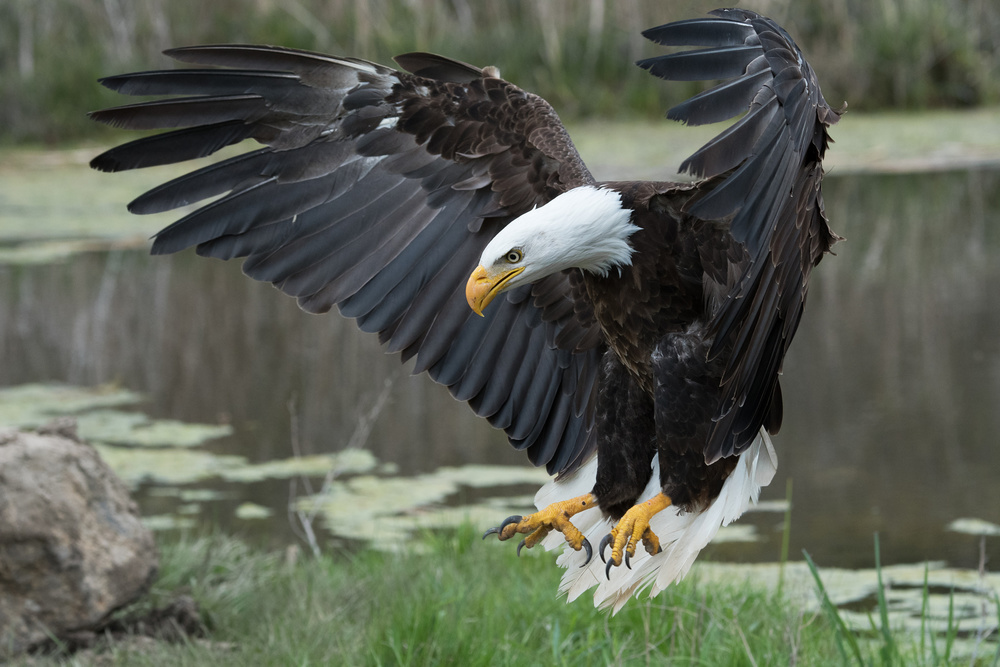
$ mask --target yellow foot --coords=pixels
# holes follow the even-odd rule
[[[483,538],[496,533],[501,541],[509,539],[516,534],[528,534],[517,547],[518,556],[523,547],[531,548],[537,544],[553,529],[561,531],[570,547],[578,551],[582,549],[587,553],[586,565],[592,557],[592,548],[588,540],[568,519],[581,511],[597,506],[597,500],[591,493],[568,500],[554,503],[531,515],[524,517],[515,515],[507,518],[497,527],[491,528],[484,533]]]
[[[631,570],[629,559],[634,556],[637,544],[641,540],[649,554],[654,555],[660,551],[659,539],[649,527],[649,522],[655,514],[670,506],[672,501],[667,495],[661,493],[653,498],[629,509],[609,534],[604,537],[599,546],[599,551],[602,561],[606,562],[606,575],[609,579],[612,566],[620,566],[624,558],[625,565]],[[612,547],[611,558],[605,561],[604,552],[609,543]]]

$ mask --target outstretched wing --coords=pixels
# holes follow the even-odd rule
[[[668,111],[668,117],[691,124],[713,123],[747,112],[743,117],[681,164],[681,169],[709,179],[685,207],[690,214],[708,220],[731,218],[731,234],[747,253],[738,276],[724,287],[728,290],[711,323],[715,338],[710,356],[729,353],[723,381],[723,398],[715,418],[716,423],[705,452],[708,462],[740,452],[751,444],[762,424],[774,433],[781,424],[778,378],[783,357],[801,318],[810,271],[837,240],[825,217],[821,192],[822,160],[829,141],[827,127],[840,119],[823,98],[816,76],[789,35],[774,22],[749,11],[733,9],[712,11],[714,17],[677,22],[646,31],[643,35],[660,45],[709,47],[643,60],[639,65],[667,80],[728,79]]]
[[[325,312],[335,305],[364,330],[376,332],[389,351],[416,358],[415,372],[425,371],[496,426],[505,429],[511,443],[552,473],[570,470],[592,449],[590,403],[603,341],[577,277],[566,272],[514,292],[480,319],[466,306],[464,285],[489,240],[510,220],[576,186],[594,182],[549,104],[484,70],[429,54],[408,54],[396,60],[412,74],[360,60],[272,47],[231,45],[181,48],[166,52],[174,59],[210,68],[136,73],[102,79],[104,86],[128,95],[161,95],[169,98],[93,112],[94,120],[127,129],[177,129],[112,148],[90,163],[99,170],[115,171],[180,162],[212,154],[226,146],[252,138],[265,146],[198,169],[141,195],[128,206],[136,214],[159,212],[217,197],[155,235],[153,253],[172,253],[194,245],[200,254],[226,259],[245,256],[244,272],[295,297],[307,312]]]

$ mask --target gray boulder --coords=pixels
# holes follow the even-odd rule
[[[126,487],[90,445],[77,440],[73,421],[62,421],[35,432],[0,432],[0,656],[15,654],[47,640],[96,627],[112,612],[135,600],[147,591],[157,572],[158,558],[152,533],[142,524],[138,510]]]

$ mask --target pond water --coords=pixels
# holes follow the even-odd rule
[[[412,377],[396,358],[382,354],[376,340],[337,315],[309,316],[272,288],[243,277],[238,264],[205,260],[190,253],[152,258],[141,248],[104,249],[19,262],[17,252],[5,252],[0,268],[0,388],[0,417],[20,414],[16,405],[38,405],[26,383],[57,383],[96,390],[97,403],[82,399],[81,427],[106,444],[110,457],[140,450],[145,459],[118,462],[125,470],[146,466],[129,477],[145,514],[188,524],[214,523],[274,546],[297,540],[288,499],[309,493],[293,473],[308,471],[315,492],[330,465],[342,465],[331,489],[395,508],[390,499],[409,494],[424,501],[419,511],[402,505],[399,513],[437,517],[441,506],[465,506],[502,520],[508,507],[524,506],[541,479],[499,434],[424,376]],[[941,560],[958,567],[978,566],[981,538],[948,528],[961,518],[1000,525],[1000,171],[978,170],[900,175],[833,175],[826,183],[827,208],[836,231],[848,238],[816,270],[805,317],[784,366],[785,425],[775,439],[780,471],[762,499],[783,501],[788,479],[793,481],[790,540],[793,559],[805,548],[821,566],[871,567],[873,533],[879,532],[883,564]],[[772,561],[779,557],[784,506],[779,502],[742,520],[733,540],[714,544],[707,555],[715,560]],[[144,437],[102,437],[101,424],[123,419]],[[351,445],[371,454],[361,463],[339,463],[327,456]],[[71,409],[74,390],[64,388],[48,414]],[[985,537],[986,556],[1000,561],[1000,536]],[[203,437],[187,442],[182,423],[198,424]],[[316,521],[321,541],[335,539],[329,525]],[[355,526],[351,517],[338,510],[326,514]],[[3,413],[3,400],[17,404]]]

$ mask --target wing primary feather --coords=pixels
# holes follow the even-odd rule
[[[571,417],[571,401],[556,401],[553,396],[553,401],[544,420],[539,420],[542,427],[539,433],[535,436],[534,441],[527,449],[529,460],[536,465],[551,464],[550,474],[558,472],[557,461],[558,449]],[[557,394],[560,390],[560,385],[555,385],[551,390]]]
[[[667,119],[683,122],[689,125],[700,125],[720,122],[736,116],[747,110],[762,85],[772,75],[766,69],[755,73],[743,75],[731,81],[725,82],[692,97],[668,110]]]
[[[207,97],[190,97],[126,105],[92,112],[88,115],[94,120],[120,129],[147,130],[187,127],[258,117],[266,111],[266,104],[260,96],[249,94],[238,94]]]
[[[708,79],[727,79],[742,75],[745,71],[747,63],[763,53],[759,45],[739,45],[680,52],[641,60],[636,64],[659,78],[675,81],[702,81]]]
[[[768,141],[771,135],[776,134],[781,128],[773,121],[780,113],[780,109],[776,103],[770,102],[754,108],[742,118],[682,162],[680,170],[705,179],[721,174],[735,167],[752,155],[752,149],[763,141]]]
[[[545,347],[539,347],[542,352],[535,368],[529,373],[521,407],[515,417],[515,421],[507,431],[509,439],[519,442],[519,449],[530,447],[544,430],[546,420],[540,416],[547,416],[558,392],[559,384],[559,376],[555,355],[544,353]],[[532,336],[545,336],[539,327],[532,330]],[[535,459],[532,463],[539,464]]]
[[[370,75],[393,75],[393,70],[374,63],[355,58],[339,57],[282,47],[253,45],[223,44],[172,48],[164,51],[165,55],[182,62],[199,65],[294,73],[305,83],[318,87],[340,88],[351,81],[356,81],[359,73]]]
[[[757,35],[751,25],[718,18],[697,18],[675,22],[644,30],[641,35],[655,43],[665,46],[740,46]]]
[[[227,146],[235,144],[253,135],[253,127],[238,120],[231,120],[212,124],[178,130],[136,140],[108,150],[91,160],[90,167],[106,172],[116,172],[134,169],[165,165],[208,156]]]
[[[439,373],[439,381],[451,387],[453,396],[458,400],[469,401],[483,390],[493,374],[495,368],[502,363],[512,363],[514,360],[506,360],[500,357],[510,330],[520,325],[519,320],[523,309],[509,308],[498,308],[497,318],[489,324],[484,333],[470,335],[471,327],[466,327],[456,339],[442,362],[447,361],[448,382],[444,377],[446,370],[442,369]]]
[[[244,70],[177,69],[144,72],[100,78],[99,82],[106,87],[119,93],[132,96],[149,95],[229,95],[250,93],[262,89],[273,95],[276,91],[291,91],[301,88],[298,78],[293,73]]]
[[[470,403],[476,413],[487,417],[492,425],[506,430],[512,424],[514,409],[517,403],[515,389],[523,364],[515,363],[506,363],[494,368],[487,386]],[[530,335],[508,336],[501,352],[501,358],[512,359],[524,359],[531,349],[532,339]]]

